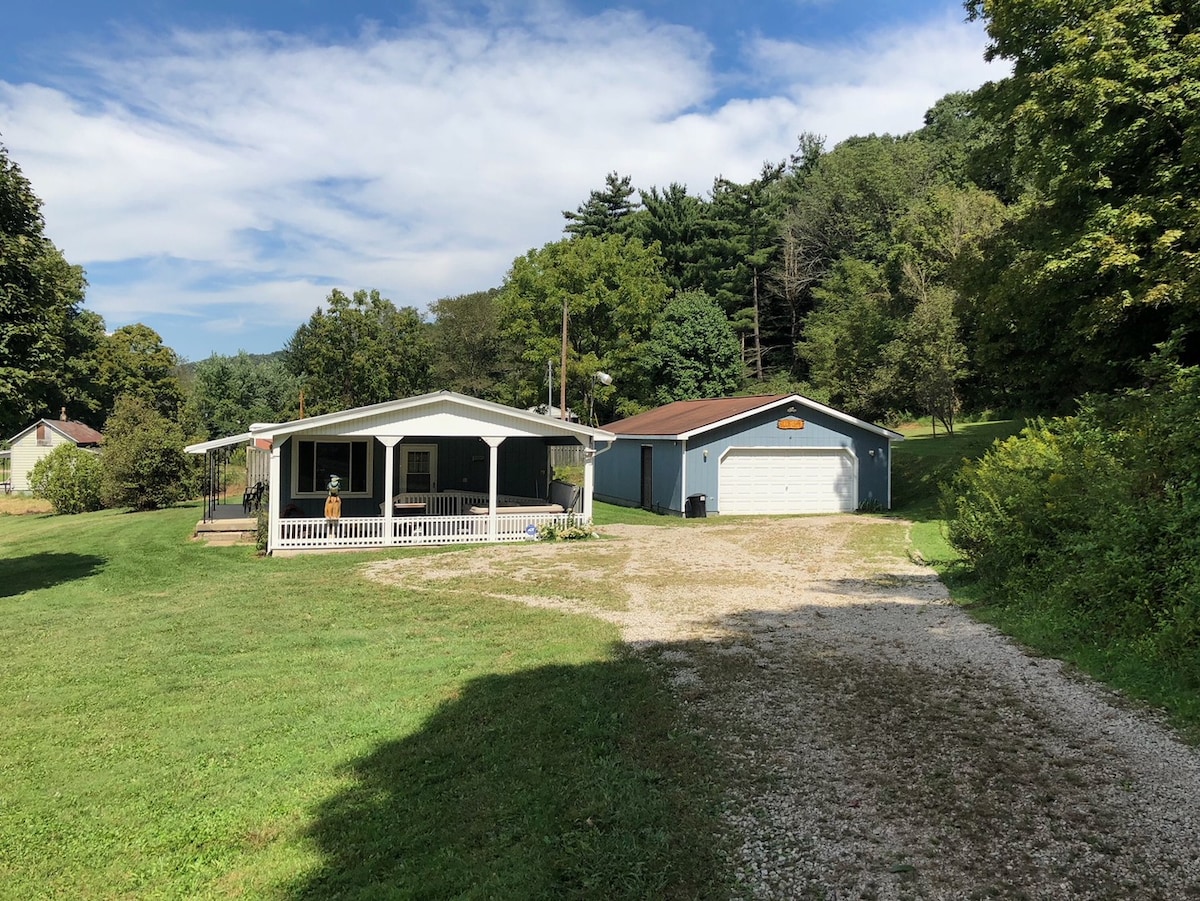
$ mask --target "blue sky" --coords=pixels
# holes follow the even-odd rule
[[[596,2],[481,2],[403,3],[114,0],[105,4],[44,0],[7,10],[0,66],[0,137],[42,198],[49,236],[89,274],[88,304],[112,327],[145,321],[184,357],[277,350],[333,289],[377,288],[396,303],[424,309],[438,298],[499,285],[516,255],[561,237],[563,209],[573,209],[615,169],[643,188],[678,181],[703,196],[717,174],[742,181],[793,150],[799,132],[823,133],[831,145],[854,134],[913,131],[937,98],[1007,74],[982,60],[986,36],[957,3],[934,0],[779,0],[743,3],[654,0],[611,6]]]

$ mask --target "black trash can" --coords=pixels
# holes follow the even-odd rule
[[[696,494],[687,497],[685,507],[685,518],[706,518],[706,494]]]

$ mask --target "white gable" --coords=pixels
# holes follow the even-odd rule
[[[278,440],[293,435],[361,437],[511,437],[574,438],[587,445],[589,439],[610,440],[615,436],[605,431],[449,392],[441,392],[279,424],[256,425],[251,427],[251,435]]]

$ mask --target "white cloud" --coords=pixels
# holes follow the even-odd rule
[[[963,23],[960,11],[923,24],[889,32],[877,32],[850,43],[834,46],[814,46],[798,42],[761,38],[753,41],[747,51],[762,79],[792,101],[807,130],[831,137],[830,145],[848,136],[875,133],[902,134],[921,127],[923,115],[937,99],[953,91],[970,90],[986,82],[1009,74],[1004,64],[989,64],[982,59],[987,37],[982,23]]]
[[[622,11],[582,19],[546,4],[537,16],[468,23],[447,17],[404,32],[371,27],[351,43],[331,44],[267,34],[182,32],[137,38],[77,61],[86,77],[47,85],[0,83],[0,116],[9,148],[43,198],[49,232],[70,259],[108,274],[93,277],[88,304],[116,323],[169,312],[206,321],[223,345],[244,325],[244,343],[263,350],[278,345],[335,285],[378,288],[399,303],[422,306],[439,297],[498,284],[514,256],[561,235],[561,210],[575,207],[614,169],[644,186],[680,181],[699,193],[717,176],[752,178],[764,160],[786,156],[800,131],[822,131],[834,141],[858,132],[912,130],[925,109],[948,90],[972,88],[986,78],[980,30],[947,20],[898,34],[873,36],[866,44],[827,49],[762,39],[747,48],[758,73],[777,89],[757,98],[719,99],[707,41],[695,32]],[[194,357],[195,325],[175,336],[160,324],[166,339]],[[108,278],[122,261],[144,261],[135,275]],[[274,337],[263,346],[250,340],[265,329]]]

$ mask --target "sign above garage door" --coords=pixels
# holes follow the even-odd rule
[[[719,474],[719,513],[724,514],[793,514],[851,512],[856,509],[857,487],[857,460],[848,448],[767,448],[730,448],[721,460]]]

